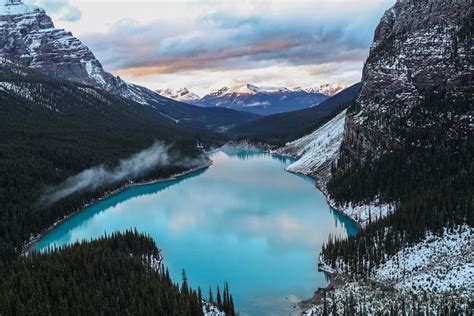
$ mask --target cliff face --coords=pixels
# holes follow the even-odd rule
[[[56,29],[50,17],[46,15],[44,10],[36,6],[18,3],[11,5],[0,6],[0,55],[20,62],[27,67],[39,70],[44,73],[51,76],[70,79],[105,88],[112,89],[115,84],[116,78],[103,70],[102,66],[90,50],[69,32],[61,29]]]
[[[344,146],[354,159],[362,161],[369,156],[376,157],[388,151],[409,145],[419,147],[433,145],[425,135],[434,124],[445,128],[446,137],[443,141],[467,135],[471,111],[456,108],[432,106],[438,101],[444,98],[465,103],[473,101],[473,68],[474,48],[472,42],[472,32],[474,15],[471,0],[404,0],[398,2],[384,14],[375,32],[374,41],[363,71],[363,85],[356,104],[349,112],[345,125]]]
[[[150,104],[156,102],[162,102],[163,98],[147,89],[127,83],[121,79],[105,71],[100,63],[91,50],[69,32],[55,27],[53,22],[43,9],[34,5],[23,4],[20,0],[12,2],[0,2],[0,56],[12,60],[19,62],[25,66],[39,71],[49,76],[71,80],[101,88],[111,93],[116,94],[143,104]]]

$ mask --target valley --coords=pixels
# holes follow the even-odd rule
[[[42,7],[19,0],[3,0],[0,9],[0,315],[138,314],[223,316],[246,315],[472,315],[474,306],[473,223],[474,216],[473,155],[473,9],[470,1],[399,0],[377,13],[377,27],[354,34],[349,32],[365,25],[344,10],[321,4],[329,13],[345,16],[336,23],[322,19],[319,26],[305,14],[288,19],[267,14],[297,14],[290,10],[260,12],[262,17],[229,16],[213,5],[192,4],[197,24],[213,29],[153,41],[131,48],[114,38],[123,25],[115,24],[103,34],[87,32],[84,43],[72,33],[55,25],[51,16],[66,12],[67,7]],[[131,23],[128,41],[139,43],[164,29]],[[364,68],[354,71],[351,66],[364,50]],[[357,21],[343,31],[333,29],[347,19]],[[165,24],[174,17],[171,9],[159,22]],[[164,32],[180,32],[188,26],[180,24]],[[264,41],[248,30],[262,28]],[[74,21],[56,20],[61,25],[73,25],[83,18]],[[108,14],[127,15],[118,6]],[[358,41],[368,33],[375,36],[368,42]],[[308,78],[296,78],[303,71]],[[123,58],[112,62],[116,53]],[[94,53],[85,43],[95,45]]]
[[[61,246],[83,240],[95,239],[107,232],[111,233],[133,228],[150,236],[159,244],[160,250],[173,279],[179,279],[183,268],[188,273],[190,285],[194,288],[201,286],[203,290],[228,281],[240,315],[277,314],[283,310],[298,315],[297,300],[309,296],[316,286],[324,286],[326,282],[323,274],[314,269],[315,258],[314,250],[320,248],[329,234],[343,237],[356,234],[357,230],[353,223],[331,211],[322,194],[314,189],[313,181],[284,172],[284,168],[290,163],[290,159],[270,155],[254,148],[225,147],[210,154],[213,163],[208,169],[196,172],[174,180],[132,187],[89,206],[80,213],[56,227],[33,245],[34,249],[43,251],[52,246]],[[278,268],[269,270],[274,262],[278,262]]]

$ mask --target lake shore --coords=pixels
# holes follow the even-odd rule
[[[39,241],[47,234],[57,227],[58,225],[80,213],[86,208],[93,204],[106,199],[110,197],[118,194],[131,187],[141,186],[164,182],[178,179],[196,172],[209,168],[212,164],[212,160],[210,160],[205,163],[201,165],[186,170],[178,173],[173,174],[167,177],[143,181],[135,182],[127,182],[122,185],[118,188],[113,190],[107,191],[101,196],[99,198],[90,200],[84,203],[78,210],[67,215],[60,219],[56,220],[53,224],[33,238],[27,241],[25,241],[21,252],[21,256],[28,256],[32,249],[33,245]]]
[[[340,274],[333,270],[323,262],[321,252],[318,257],[317,270],[324,273],[329,280],[329,284],[325,287],[316,289],[312,297],[299,301],[298,306],[302,314],[312,306],[322,304],[324,296],[324,292],[344,285],[346,282],[344,275]],[[307,176],[314,180],[316,189],[323,193],[328,204],[332,211],[348,219],[356,225],[359,231],[363,229],[363,227],[361,223],[350,216],[342,210],[337,209],[336,205],[331,199],[323,183],[320,181],[313,175],[290,171],[286,170],[286,172]],[[266,148],[261,148],[265,151],[273,155],[298,160],[299,157],[281,154],[273,150]]]

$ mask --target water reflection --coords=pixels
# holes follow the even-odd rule
[[[212,154],[213,165],[208,169],[183,179],[128,189],[118,195],[97,203],[75,217],[59,226],[36,245],[39,250],[51,244],[60,245],[84,239],[96,238],[105,232],[122,231],[133,227],[151,235],[162,249],[165,260],[175,280],[179,280],[180,269],[186,269],[192,286],[206,288],[229,281],[237,304],[242,315],[279,315],[290,306],[287,297],[309,297],[317,287],[327,284],[323,274],[316,271],[317,254],[328,235],[344,236],[351,231],[351,222],[330,211],[322,193],[316,190],[311,179],[290,174],[282,171],[292,161],[287,158],[275,157],[257,150],[225,149]]]

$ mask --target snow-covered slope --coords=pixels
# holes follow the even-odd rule
[[[474,293],[474,250],[473,229],[467,225],[452,231],[445,229],[443,236],[437,236],[431,233],[427,233],[425,239],[421,242],[401,250],[389,259],[385,263],[374,269],[372,278],[378,282],[392,285],[399,290],[410,293],[415,293],[422,291],[433,293],[441,293],[456,290],[465,290],[469,293]]]
[[[162,89],[155,91],[159,94],[163,96],[171,99],[188,103],[192,103],[197,102],[200,98],[198,95],[190,91],[185,87],[176,89],[170,88]]]
[[[276,151],[280,154],[298,158],[300,159],[286,169],[291,172],[300,173],[307,175],[314,175],[321,174],[322,169],[329,167],[332,160],[337,156],[342,140],[346,110],[344,110],[330,121],[312,133],[287,144]]]
[[[446,311],[437,309],[440,306],[453,304],[466,310],[455,312],[451,311],[451,314],[467,315],[468,302],[473,300],[474,286],[474,250],[473,229],[468,226],[463,226],[453,230],[445,230],[441,237],[428,232],[423,240],[411,246],[404,248],[375,268],[369,280],[359,280],[339,279],[339,283],[344,283],[344,287],[336,287],[334,291],[327,295],[327,304],[332,312],[334,300],[338,314],[342,314],[344,308],[342,303],[352,298],[356,303],[355,308],[358,312],[365,310],[365,314],[373,314],[398,309],[400,313],[403,307],[410,314],[415,308],[426,312],[430,315],[445,315]],[[321,315],[323,311],[323,304],[315,304],[306,310],[305,315]]]
[[[357,222],[363,227],[372,222],[387,216],[394,210],[394,204],[381,203],[374,201],[371,203],[354,205],[351,203],[336,206],[336,204],[329,196],[326,189],[326,185],[330,177],[330,171],[331,165],[337,158],[342,141],[346,114],[346,110],[344,110],[330,121],[310,134],[289,143],[275,151],[278,154],[297,158],[299,159],[288,167],[287,171],[311,176],[315,178],[319,189],[326,194],[329,204],[334,208],[342,212]]]

